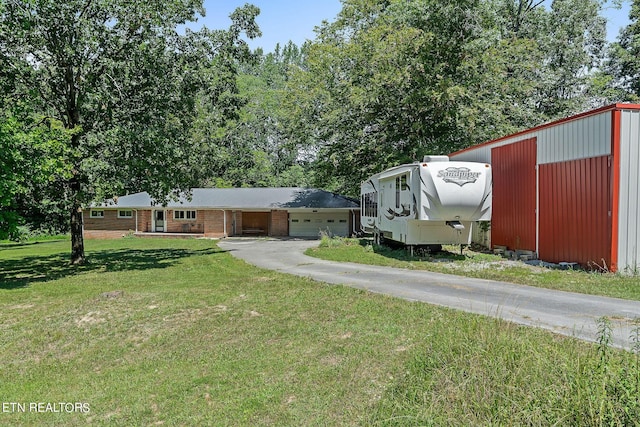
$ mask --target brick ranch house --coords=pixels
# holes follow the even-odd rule
[[[280,236],[317,237],[322,230],[329,230],[333,235],[348,236],[360,230],[360,201],[319,189],[287,188],[199,188],[192,190],[192,198],[184,197],[165,206],[159,205],[145,192],[123,196],[85,209],[83,213],[84,238],[116,238],[132,233],[138,236],[149,236],[153,235],[183,237],[194,236],[219,238],[233,236]]]

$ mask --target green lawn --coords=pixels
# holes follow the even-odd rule
[[[186,425],[522,425],[583,425],[639,419],[637,355],[607,348],[605,332],[601,347],[496,320],[258,269],[233,258],[209,240],[126,239],[85,242],[91,263],[79,268],[68,266],[69,241],[56,241],[18,245],[0,245],[0,394],[2,401],[0,425]]]
[[[445,252],[429,256],[409,256],[407,249],[393,249],[383,246],[372,245],[369,239],[324,238],[320,247],[307,250],[308,255],[328,260],[432,271],[451,274],[495,280],[559,290],[634,300],[640,300],[640,276],[636,275],[632,276],[620,274],[553,269],[527,265],[521,262],[509,261],[499,256],[472,250],[467,246],[460,255],[460,247],[445,246]]]

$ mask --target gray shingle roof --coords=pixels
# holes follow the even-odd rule
[[[317,208],[346,209],[359,208],[359,202],[354,199],[317,189],[291,188],[197,188],[192,190],[191,200],[183,196],[178,202],[171,202],[167,203],[167,208],[196,208],[261,209]],[[142,192],[120,197],[99,206],[101,207],[143,209],[161,205],[154,202],[147,192]]]

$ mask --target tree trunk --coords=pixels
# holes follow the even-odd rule
[[[72,193],[72,200],[70,224],[71,238],[71,265],[80,265],[86,262],[84,247],[83,232],[83,215],[81,206],[78,200],[79,186],[81,185],[75,180],[71,182],[70,188]]]
[[[83,228],[83,224],[82,211],[79,206],[73,206],[71,214],[71,264],[76,265],[84,264],[86,260],[84,251]]]
[[[81,159],[74,157],[74,165],[73,176],[68,183],[71,203],[71,216],[70,220],[71,242],[71,265],[83,265],[86,261],[84,248],[83,231],[83,216],[81,202],[81,194],[82,190],[81,179],[78,172]],[[80,123],[79,111],[77,108],[77,101],[73,79],[74,74],[72,68],[67,69],[66,79],[69,84],[70,92],[68,96],[70,108],[68,112],[69,122],[67,126],[69,130],[74,130]],[[75,132],[71,138],[71,146],[75,152],[80,147],[81,133]]]

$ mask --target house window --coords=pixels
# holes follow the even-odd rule
[[[90,213],[90,218],[104,218],[104,211],[102,210],[91,210]]]
[[[173,213],[173,218],[176,220],[195,220],[196,218],[196,211],[194,210],[175,210]]]
[[[118,210],[117,218],[125,218],[129,219],[133,217],[133,211],[131,210]]]

